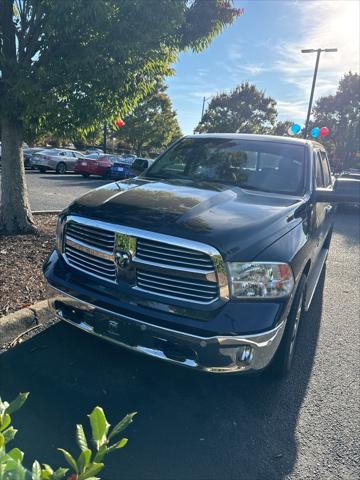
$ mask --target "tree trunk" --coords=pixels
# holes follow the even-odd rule
[[[16,121],[8,118],[3,118],[2,123],[2,140],[1,163],[2,170],[1,175],[1,191],[0,214],[0,233],[5,234],[18,234],[35,233],[36,231],[29,203],[25,175],[22,147],[22,130]]]

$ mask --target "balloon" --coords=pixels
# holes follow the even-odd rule
[[[118,128],[122,128],[120,127],[124,126],[125,122],[121,119],[117,119],[115,123]]]
[[[290,127],[293,133],[294,134],[298,134],[301,130],[301,126],[298,124],[294,124]]]
[[[311,130],[311,134],[313,138],[318,138],[320,134],[320,129],[317,127],[315,127]]]
[[[329,135],[329,129],[326,127],[322,127],[320,130],[320,135],[321,137],[325,137]]]
[[[291,127],[289,127],[288,132],[287,130],[288,135],[293,136],[294,134],[294,132],[293,132]]]

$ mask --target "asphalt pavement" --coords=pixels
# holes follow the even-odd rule
[[[75,199],[90,190],[99,186],[109,183],[109,180],[104,180],[99,177],[95,177],[85,178],[79,175],[69,173],[64,175],[59,175],[49,172],[45,173],[41,173],[37,171],[26,170],[26,178],[31,207],[33,211],[44,210],[62,210]]]
[[[126,432],[129,442],[125,448],[108,457],[102,480],[199,480],[358,479],[360,475],[359,456],[360,409],[359,374],[360,352],[359,318],[360,314],[359,279],[360,272],[358,212],[337,214],[334,236],[326,269],[321,278],[310,310],[304,317],[300,329],[294,367],[287,380],[274,381],[265,376],[251,377],[206,375],[177,367],[127,351],[97,339],[64,323],[56,325],[0,356],[0,391],[2,399],[11,399],[20,391],[30,391],[31,395],[22,410],[14,414],[14,426],[19,429],[15,445],[26,451],[25,458],[29,465],[34,458],[56,466],[63,462],[57,446],[76,452],[74,434],[76,422],[87,424],[87,415],[95,405],[102,405],[112,424],[128,412],[139,411],[133,423]]]

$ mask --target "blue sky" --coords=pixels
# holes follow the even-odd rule
[[[178,115],[179,121],[184,134],[192,133],[200,118],[203,96],[210,97],[220,91],[228,91],[243,81],[249,80],[277,101],[279,119],[283,120],[287,119],[304,125],[316,54],[300,54],[301,48],[339,48],[338,53],[326,53],[322,54],[315,94],[315,98],[335,92],[340,78],[347,71],[359,72],[359,0],[236,0],[235,5],[239,8],[244,8],[245,12],[233,25],[225,29],[204,52],[197,54],[190,51],[181,54],[175,66],[176,74],[168,79],[169,93]]]

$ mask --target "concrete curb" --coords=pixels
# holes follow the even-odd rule
[[[61,213],[62,210],[42,210],[38,211],[32,211],[32,214],[36,215],[49,214],[57,214]]]
[[[41,325],[42,327],[53,320],[53,316],[48,307],[48,300],[43,300],[29,307],[21,309],[6,316],[0,318],[0,348],[10,343],[20,335],[28,330]]]

